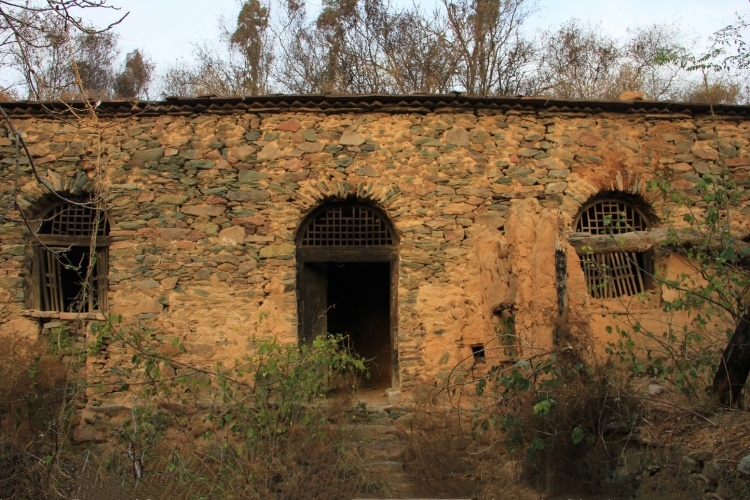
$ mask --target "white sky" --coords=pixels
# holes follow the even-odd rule
[[[711,33],[735,20],[735,12],[746,15],[750,15],[750,1],[743,0],[537,0],[538,10],[529,24],[532,29],[541,30],[556,26],[571,18],[577,18],[600,24],[606,32],[618,37],[623,36],[629,27],[644,26],[659,22],[677,22],[689,33],[694,33],[701,47]],[[121,36],[122,55],[137,48],[149,55],[156,64],[158,71],[181,59],[190,60],[192,45],[201,41],[217,39],[218,25],[221,15],[233,21],[239,10],[240,0],[109,0],[114,5],[122,6],[122,12],[129,11],[128,17],[115,29]],[[117,13],[109,12],[94,19],[99,25],[116,19]],[[308,2],[311,11],[320,5],[320,1]],[[435,0],[424,0],[423,5],[435,4]],[[403,3],[411,0],[396,0]]]

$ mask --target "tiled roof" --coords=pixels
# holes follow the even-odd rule
[[[338,113],[346,112],[365,113],[423,113],[436,111],[481,113],[492,112],[548,113],[553,114],[581,113],[588,114],[611,113],[647,116],[683,115],[688,116],[703,116],[711,114],[711,108],[705,104],[680,103],[661,101],[578,101],[549,99],[536,97],[477,97],[454,93],[438,95],[277,95],[242,97],[221,97],[209,96],[194,98],[168,98],[162,101],[121,100],[96,103],[97,115],[123,117],[135,115],[147,116],[170,115],[191,115],[203,113],[223,114],[244,113],[271,113],[295,111]],[[58,102],[13,101],[0,103],[1,107],[14,118],[80,114],[86,112],[86,103],[82,101]],[[742,119],[750,118],[750,106],[715,105],[712,111],[717,115]]]

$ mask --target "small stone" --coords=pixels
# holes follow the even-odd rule
[[[242,145],[228,149],[228,155],[236,160],[245,161],[250,160],[257,150],[254,146],[248,145]]]
[[[298,150],[300,150],[309,153],[317,153],[321,152],[324,148],[323,144],[319,142],[305,142],[297,146]]]
[[[732,492],[727,483],[721,482],[717,485],[716,493],[720,498],[724,500],[730,500],[733,496]]]
[[[318,139],[317,135],[313,129],[306,129],[299,133],[306,141],[310,142],[314,142]]]
[[[741,473],[746,476],[750,476],[750,455],[747,455],[740,460],[737,466],[737,471]]]
[[[636,153],[640,151],[640,146],[636,143],[632,141],[626,140],[621,140],[618,142],[624,146],[632,151]]]
[[[155,203],[159,204],[176,205],[181,205],[186,201],[188,197],[184,195],[162,195],[155,198]]]
[[[220,244],[229,245],[234,245],[243,243],[245,238],[245,229],[240,226],[234,226],[221,230],[219,233],[218,240]]]
[[[185,163],[187,168],[193,168],[201,170],[207,170],[212,168],[216,163],[216,162],[208,160],[191,160]]]
[[[296,249],[295,245],[290,243],[275,245],[271,245],[261,248],[259,254],[261,258],[280,258],[284,257],[291,258],[294,253]]]
[[[225,252],[214,255],[210,260],[213,262],[219,264],[224,263],[229,263],[235,265],[239,263],[238,257],[230,253]]]
[[[284,156],[282,151],[274,144],[270,143],[263,147],[263,148],[257,155],[257,159],[260,161],[266,161],[275,160],[280,158]]]
[[[719,154],[717,150],[703,143],[697,143],[691,148],[691,152],[696,156],[704,160],[714,160],[714,161],[719,159]]]
[[[210,278],[211,274],[212,274],[211,269],[207,268],[202,268],[194,274],[194,278],[197,280],[206,280]]]
[[[243,183],[249,183],[256,182],[261,179],[268,178],[269,174],[263,172],[259,172],[254,170],[241,170],[238,175],[238,182]]]
[[[468,132],[465,128],[459,127],[455,127],[448,130],[443,134],[443,141],[447,144],[451,144],[457,146],[467,146],[470,142],[470,137]]]
[[[164,155],[164,148],[153,148],[151,149],[136,151],[133,154],[130,161],[131,164],[142,164],[146,162],[154,162],[160,160]]]
[[[730,158],[726,159],[725,164],[729,167],[746,166],[750,166],[750,157],[738,157],[734,158]]]
[[[540,141],[543,139],[543,135],[538,133],[531,133],[525,136],[524,136],[523,140],[529,142],[535,142]]]
[[[693,161],[693,167],[697,173],[702,174],[709,174],[716,170],[715,166],[711,163],[704,161]]]
[[[182,213],[190,215],[203,216],[218,216],[224,213],[225,209],[223,206],[211,205],[187,205],[180,208]]]
[[[160,283],[152,279],[148,279],[146,280],[142,280],[133,282],[132,285],[133,288],[142,290],[156,288],[160,287]]]
[[[567,169],[554,169],[548,171],[547,176],[552,178],[563,179],[568,177],[570,173],[571,172]]]
[[[278,124],[277,127],[278,130],[296,132],[301,128],[298,122],[294,120],[288,120]]]
[[[442,146],[442,143],[436,139],[428,137],[422,137],[412,140],[412,144],[416,146]]]
[[[164,279],[160,281],[161,286],[166,290],[170,290],[174,289],[178,282],[179,278],[177,277],[170,277]]]
[[[339,144],[347,146],[358,146],[362,144],[366,141],[366,138],[362,135],[358,133],[350,131],[345,131],[341,136],[339,140]]]
[[[691,458],[699,462],[708,462],[712,460],[714,456],[713,453],[706,451],[700,451],[696,452],[693,452],[688,455]]]
[[[334,163],[338,166],[342,167],[346,167],[352,164],[353,160],[353,158],[348,156],[344,156],[336,159]]]
[[[682,460],[683,462],[687,467],[690,472],[699,472],[701,469],[701,464],[697,461],[693,459],[688,456],[683,456]]]
[[[159,228],[154,231],[154,236],[159,239],[166,240],[180,240],[186,238],[190,231],[189,229],[175,228]]]
[[[254,259],[250,259],[250,260],[240,263],[238,267],[238,273],[243,276],[252,271],[258,268],[258,264]]]
[[[659,395],[663,393],[665,389],[663,386],[656,384],[649,384],[648,388],[648,392],[650,396],[655,396]]]
[[[586,132],[579,135],[578,140],[581,144],[591,147],[597,146],[601,139],[601,136],[592,133]]]
[[[528,149],[523,149],[518,152],[518,156],[522,157],[523,158],[530,158],[534,157],[541,152],[537,149],[530,149],[526,148]]]
[[[564,192],[568,186],[568,182],[551,182],[545,186],[545,194],[555,194]]]
[[[490,135],[486,131],[482,130],[475,130],[471,135],[470,139],[472,143],[477,144],[484,144],[489,139]]]
[[[710,481],[714,482],[718,482],[722,478],[726,471],[722,463],[712,462],[704,465],[703,473]]]
[[[378,177],[381,175],[376,168],[370,165],[366,165],[356,170],[356,174],[360,176],[374,177]]]
[[[267,201],[271,197],[269,191],[254,189],[244,191],[229,191],[227,194],[227,199],[234,201],[249,201],[258,202]]]
[[[676,163],[672,165],[670,167],[673,171],[678,172],[688,172],[692,170],[692,166],[691,165],[687,163],[682,162],[680,163]]]

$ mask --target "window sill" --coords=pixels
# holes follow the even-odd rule
[[[34,310],[23,310],[21,315],[28,317],[42,319],[76,320],[90,320],[105,321],[106,317],[104,313],[100,312],[75,313],[69,312],[46,311]]]

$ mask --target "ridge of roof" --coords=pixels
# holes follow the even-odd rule
[[[136,115],[141,116],[254,113],[276,113],[293,111],[335,113],[349,112],[372,113],[425,113],[438,111],[483,113],[508,112],[516,111],[522,113],[547,112],[553,114],[583,113],[588,114],[612,113],[649,116],[670,115],[701,116],[715,114],[723,117],[750,118],[750,105],[714,105],[665,101],[623,101],[567,100],[520,96],[500,97],[469,96],[461,93],[445,94],[368,94],[360,95],[342,94],[290,95],[284,94],[238,97],[203,96],[194,98],[170,97],[160,101],[143,101],[135,99],[103,101],[13,101],[0,103],[9,116],[18,118],[59,116],[68,117],[94,109],[99,116],[127,117]]]

